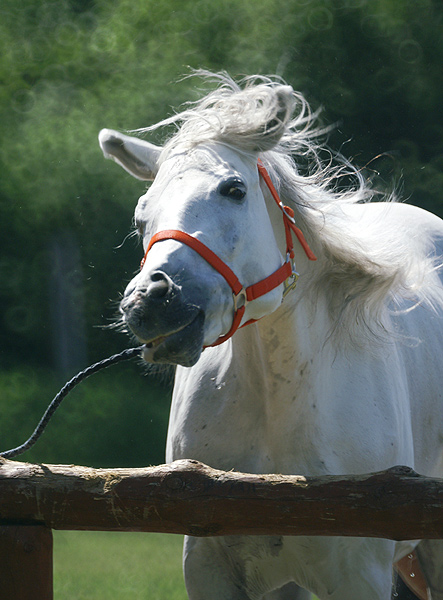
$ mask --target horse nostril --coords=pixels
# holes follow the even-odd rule
[[[151,274],[151,282],[148,286],[147,291],[148,296],[152,298],[162,298],[168,293],[172,286],[172,282],[168,276],[164,273],[160,271],[157,271]]]

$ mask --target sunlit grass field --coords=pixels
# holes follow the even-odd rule
[[[133,533],[54,531],[54,600],[187,600],[182,571],[181,561],[183,537],[176,535]]]
[[[131,533],[54,531],[54,600],[187,600],[181,566],[183,536],[140,533]]]

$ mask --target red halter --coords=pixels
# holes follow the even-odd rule
[[[285,283],[284,296],[295,287],[298,277],[294,263],[295,256],[293,247],[292,232],[296,235],[309,260],[316,260],[315,256],[307,243],[301,230],[295,225],[294,212],[290,207],[283,205],[266,169],[259,159],[258,170],[260,175],[267,185],[272,196],[282,212],[286,239],[286,260],[282,266],[269,276],[258,282],[245,288],[230,267],[225,263],[211,250],[195,237],[179,230],[164,230],[157,233],[151,238],[139,268],[143,268],[148,253],[155,243],[167,239],[172,239],[188,245],[199,254],[218,272],[224,277],[233,292],[234,310],[233,322],[228,333],[219,337],[211,346],[217,346],[231,337],[239,327],[244,314],[247,303],[266,294],[283,283]],[[242,327],[256,321],[249,319]]]

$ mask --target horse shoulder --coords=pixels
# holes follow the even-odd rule
[[[372,202],[372,203],[348,205],[344,207],[345,214],[358,226],[365,228],[372,226],[381,230],[390,229],[402,230],[406,232],[410,230],[420,233],[427,234],[433,237],[443,236],[443,220],[434,214],[424,209],[410,204],[398,202]]]

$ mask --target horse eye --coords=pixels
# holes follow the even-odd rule
[[[231,178],[221,183],[218,190],[221,195],[232,199],[238,201],[242,200],[246,194],[246,187],[242,180]]]

